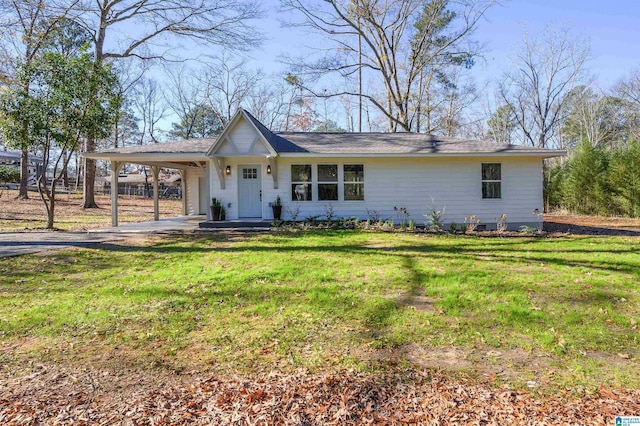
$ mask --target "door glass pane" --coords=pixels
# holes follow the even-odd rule
[[[244,168],[243,167],[242,172],[243,179],[257,179],[258,177],[257,168]]]

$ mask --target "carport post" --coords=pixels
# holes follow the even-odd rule
[[[118,224],[118,177],[119,171],[123,164],[122,162],[111,160],[111,197],[112,219],[112,226],[117,228]]]
[[[157,166],[151,166],[151,170],[153,175],[153,185],[154,207],[154,221],[159,221],[159,196],[158,192],[159,184],[158,179],[159,181],[159,174],[160,168]]]

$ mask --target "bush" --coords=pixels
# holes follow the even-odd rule
[[[547,209],[564,209],[581,214],[620,215],[635,217],[640,216],[640,141],[631,141],[612,148],[594,147],[585,141],[578,146],[565,167],[558,165],[545,168],[545,204]]]
[[[0,166],[0,183],[18,183],[20,179],[20,174],[19,170],[11,167],[5,166]]]

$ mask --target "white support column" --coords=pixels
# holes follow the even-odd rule
[[[271,168],[271,176],[273,180],[273,185],[274,189],[278,189],[278,172],[276,159],[272,156],[267,156],[267,159]]]
[[[213,164],[218,176],[220,188],[222,190],[226,189],[225,188],[225,180],[224,159],[221,157],[214,157],[216,158],[212,158],[212,160]]]
[[[154,208],[154,221],[159,221],[159,196],[158,192],[159,188],[159,175],[160,167],[156,166],[151,166],[151,169],[153,177],[153,186]]]
[[[112,220],[112,226],[117,228],[118,224],[118,179],[119,171],[124,163],[116,161],[111,161],[111,198]]]
[[[187,170],[182,168],[179,172],[181,177],[182,194],[183,206],[183,215],[187,215],[188,214],[187,203]]]

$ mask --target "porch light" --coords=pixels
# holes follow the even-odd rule
[[[267,165],[266,172],[267,174],[271,174],[272,170],[271,172],[271,166],[269,165]]]
[[[226,168],[226,174],[229,175],[231,174],[231,169],[230,165],[227,165]]]

